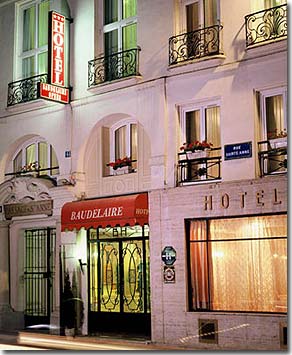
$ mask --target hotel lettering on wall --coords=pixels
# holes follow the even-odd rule
[[[270,193],[265,192],[265,191],[260,189],[253,193],[249,193],[245,191],[236,193],[236,196],[232,195],[229,193],[225,192],[215,198],[213,195],[204,195],[203,207],[205,211],[214,209],[215,203],[224,209],[233,208],[239,208],[244,209],[247,205],[247,203],[251,204],[256,207],[263,207],[269,203],[273,205],[281,205],[282,201],[279,195],[278,189],[274,188]]]
[[[14,217],[33,215],[38,215],[43,214],[51,216],[53,212],[53,200],[43,200],[41,201],[35,201],[27,203],[16,203],[8,204],[4,205],[4,210],[5,218],[9,220],[10,219]]]
[[[66,75],[68,68],[68,60],[66,57],[66,37],[66,17],[54,11],[49,11],[49,32],[48,44],[49,49],[48,60],[48,68],[49,73],[48,78],[48,83],[39,83],[39,97],[66,104],[70,102],[70,90],[66,86]]]

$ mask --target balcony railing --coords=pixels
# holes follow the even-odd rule
[[[287,4],[275,7],[261,11],[245,16],[246,40],[246,47],[252,46],[252,45],[280,38],[287,37]]]
[[[139,54],[140,48],[136,48],[128,50],[115,53],[108,56],[100,57],[95,59],[88,62],[88,88],[102,83],[132,76],[139,75]]]
[[[282,174],[287,173],[287,146],[285,147],[271,148],[269,142],[270,141],[262,141],[258,143],[258,152],[260,168],[260,176],[262,177],[267,175]]]
[[[23,103],[38,99],[39,98],[38,93],[38,83],[46,83],[47,81],[48,74],[41,74],[28,78],[9,83],[8,86],[8,91],[7,106],[12,106],[21,103]]]
[[[177,181],[178,185],[186,183],[199,182],[205,181],[220,180],[221,178],[221,164],[222,160],[221,155],[221,147],[217,148],[212,148],[209,157],[205,157],[190,159],[187,158],[186,153],[178,153],[178,174]]]
[[[169,40],[169,65],[172,65],[189,60],[196,59],[204,57],[218,54],[222,54],[220,47],[220,31],[224,28],[220,25],[216,25],[175,36],[172,36]]]
[[[24,177],[23,176],[43,177],[45,177],[52,176],[58,174],[59,174],[59,166],[53,166],[55,167],[41,168],[36,168],[29,170],[25,170],[23,169],[19,171],[9,173],[5,173],[5,176]]]

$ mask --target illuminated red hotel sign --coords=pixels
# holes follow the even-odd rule
[[[48,83],[39,83],[39,93],[40,97],[51,100],[66,104],[70,102],[70,94],[69,89],[65,87],[66,58],[65,57],[65,16],[64,16],[53,11],[49,12],[49,74]]]

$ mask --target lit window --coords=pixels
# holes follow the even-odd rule
[[[21,149],[17,152],[13,159],[13,172],[15,173],[20,172],[28,169],[24,168],[27,167],[31,164],[35,164],[35,165],[39,170],[40,168],[39,175],[55,175],[59,174],[59,167],[57,157],[55,152],[52,146],[45,141],[36,139],[30,141],[23,145]]]
[[[130,49],[136,48],[137,38],[136,33],[137,21],[136,4],[136,0],[104,0],[104,26],[105,52],[106,56],[116,53],[120,51],[124,51]]]
[[[28,2],[23,2],[17,7],[18,11],[17,30],[18,36],[16,46],[17,55],[16,62],[16,76],[19,78],[27,78],[39,74],[47,73],[48,51],[48,16],[50,0],[35,0]]]
[[[214,104],[210,103],[205,105],[194,105],[186,107],[182,107],[181,112],[181,126],[182,138],[181,136],[182,143],[191,143],[195,141],[201,141],[205,140],[213,144],[213,147],[219,148],[221,143],[220,142],[220,107],[215,102]]]
[[[125,124],[120,125],[112,127],[111,134],[111,150],[110,154],[111,158],[111,161],[115,161],[118,159],[122,159],[128,157],[133,160],[137,160],[137,145],[138,141],[137,134],[137,124],[130,121]],[[132,164],[132,168],[135,169],[137,168],[137,163],[134,161]]]
[[[271,215],[269,216],[261,216],[237,218],[191,221],[189,231],[189,261],[190,310],[265,312],[287,313],[287,215]]]
[[[260,93],[260,109],[261,113],[260,117],[261,123],[262,139],[265,140],[266,139],[282,133],[287,133],[287,92],[286,88],[278,88],[280,89],[265,90]]]

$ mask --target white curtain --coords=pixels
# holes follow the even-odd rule
[[[281,215],[277,216],[266,216],[211,220],[209,226],[209,243],[212,247],[208,247],[208,272],[204,261],[198,258],[190,257],[195,265],[191,264],[192,282],[199,291],[198,295],[205,291],[205,284],[200,276],[208,274],[210,285],[210,310],[270,312],[287,312],[287,215]],[[205,227],[199,222],[194,221],[195,227],[191,226],[191,233],[196,239],[198,235],[197,229]],[[205,269],[199,274],[193,271],[200,268]],[[192,243],[200,245],[204,243]]]

